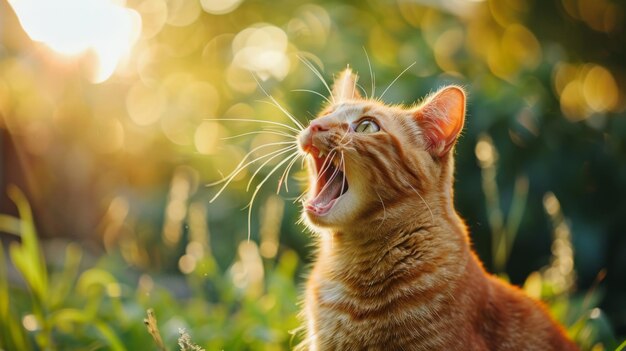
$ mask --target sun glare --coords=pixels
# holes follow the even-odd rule
[[[33,41],[40,42],[44,44],[54,51],[64,55],[79,55],[89,52],[93,52],[97,58],[97,66],[91,79],[95,84],[106,80],[112,75],[121,59],[129,52],[139,36],[141,29],[141,16],[135,11],[125,7],[125,1],[103,0],[50,0],[46,1],[28,0],[9,0],[24,30]]]

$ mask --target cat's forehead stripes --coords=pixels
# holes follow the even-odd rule
[[[336,118],[342,120],[353,120],[371,111],[373,106],[360,102],[341,102],[331,107],[331,109],[324,114],[323,117],[328,116],[332,118]]]
[[[342,119],[349,120],[349,119],[357,117],[360,113],[361,112],[359,106],[357,106],[350,104],[342,104],[335,112],[337,118]]]

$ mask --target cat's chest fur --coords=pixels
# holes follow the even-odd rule
[[[459,290],[458,281],[459,272],[466,269],[462,264],[463,260],[450,259],[450,254],[435,258],[434,250],[427,250],[430,235],[425,231],[415,231],[401,235],[377,248],[375,244],[359,248],[352,244],[346,250],[332,249],[341,252],[321,253],[327,256],[318,262],[310,277],[308,285],[305,311],[312,337],[310,349],[331,350],[428,350],[462,346],[459,341],[471,326],[467,323],[468,318],[461,319],[454,315],[461,313],[453,307],[459,303],[472,303],[470,294]],[[462,256],[449,249],[453,256]],[[441,329],[447,329],[448,333],[442,333]]]
[[[424,301],[409,301],[400,297],[390,297],[388,301],[366,301],[369,299],[357,298],[347,292],[343,284],[336,282],[322,282],[318,290],[319,294],[306,303],[313,327],[318,331],[312,342],[322,350],[429,350],[462,345],[454,345],[443,338],[439,330],[446,322],[447,312],[439,314],[448,298],[442,295],[433,296],[428,303]],[[409,297],[410,291],[399,293]],[[457,325],[456,330],[462,327]]]
[[[360,247],[352,243],[344,249],[337,247],[322,249],[307,284],[304,313],[308,335],[302,347],[311,350],[576,350],[575,346],[566,339],[540,306],[519,291],[486,274],[466,241],[442,240],[441,226],[436,235],[428,230],[410,231],[378,244],[371,244]]]

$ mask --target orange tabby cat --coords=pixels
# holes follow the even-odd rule
[[[356,76],[348,69],[342,73],[333,88],[332,103],[299,136],[300,148],[310,154],[311,191],[303,209],[309,224],[320,236],[317,259],[307,284],[304,311],[307,334],[301,348],[311,350],[577,350],[576,346],[566,338],[561,327],[551,319],[542,305],[526,296],[518,289],[486,273],[479,260],[472,251],[465,225],[454,209],[452,181],[454,172],[453,147],[464,123],[465,109],[465,94],[461,87],[448,86],[429,97],[417,107],[407,108],[385,105],[378,101],[362,98],[356,91]]]

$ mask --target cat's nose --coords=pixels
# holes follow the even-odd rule
[[[328,126],[323,123],[324,122],[318,121],[312,121],[309,127],[312,134],[315,133],[329,130]]]
[[[319,149],[313,145],[313,138],[315,134],[329,130],[329,127],[325,123],[318,121],[312,121],[308,128],[304,130],[300,137],[300,144],[303,151],[313,154],[316,158],[319,153]]]
[[[321,140],[327,137],[318,134],[329,131],[336,126],[335,122],[321,118],[312,121],[308,127],[301,133],[300,138],[300,145],[302,150],[315,156],[317,158],[320,152],[319,145],[314,145],[315,141],[320,142],[320,138]]]
[[[313,136],[314,132],[313,132],[312,128],[309,127],[303,131],[300,136],[300,146],[303,151],[307,153],[311,153],[315,155],[316,157],[319,152],[319,150],[314,146],[313,145]]]

